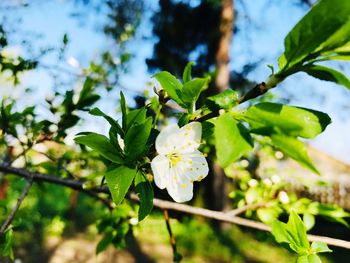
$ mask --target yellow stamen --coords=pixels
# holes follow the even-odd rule
[[[173,168],[175,166],[182,160],[181,156],[180,156],[176,154],[170,154],[167,156],[170,162],[170,164]]]

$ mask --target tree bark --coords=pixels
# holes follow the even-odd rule
[[[234,17],[234,0],[222,0],[222,5],[220,22],[219,26],[220,36],[219,40],[218,47],[215,59],[216,65],[216,73],[217,71],[215,82],[215,87],[218,92],[222,91],[229,87],[230,74],[228,65],[230,60],[229,52],[232,40],[233,33]]]
[[[230,58],[229,53],[233,35],[234,17],[234,0],[222,0],[221,18],[220,19],[219,29],[220,35],[218,43],[218,47],[215,58],[216,68],[216,74],[214,90],[215,94],[221,92],[229,87],[230,75],[229,66]],[[219,211],[228,210],[228,180],[222,168],[214,161],[210,165],[212,184],[211,182],[212,190],[212,194],[210,208]]]

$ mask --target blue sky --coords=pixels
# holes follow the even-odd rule
[[[238,14],[236,23],[242,31],[233,38],[230,68],[238,71],[246,62],[261,60],[260,66],[249,75],[251,79],[260,82],[266,79],[270,72],[265,64],[272,64],[276,67],[278,55],[283,51],[283,38],[294,25],[305,13],[307,9],[298,7],[291,1],[261,0],[235,1]],[[21,18],[21,22],[13,26],[19,30],[39,32],[44,36],[33,40],[34,49],[49,45],[59,46],[65,33],[67,33],[70,40],[67,57],[73,57],[83,66],[98,55],[102,51],[113,47],[113,41],[98,31],[103,23],[101,16],[96,16],[94,12],[86,12],[85,24],[81,27],[79,20],[69,15],[78,7],[70,1],[58,0],[50,1],[35,1],[29,7],[17,9],[3,13],[0,9],[0,18],[5,15],[11,19]],[[339,159],[350,163],[350,141],[349,137],[350,131],[349,109],[350,92],[344,88],[330,83],[313,79],[303,74],[295,74],[273,91],[282,99],[286,99],[293,95],[290,104],[311,108],[327,112],[331,117],[333,122],[324,133],[311,142],[312,145],[334,156]],[[144,59],[152,55],[152,49],[155,39],[151,38],[152,25],[149,21],[150,15],[158,8],[157,1],[147,1],[148,11],[136,40],[130,43],[129,50],[137,50],[130,66],[130,71],[122,78],[121,85],[130,89],[142,92],[150,78]],[[34,99],[43,104],[44,97],[50,93],[53,82],[44,69],[23,76],[22,87],[34,86],[40,91],[40,96],[36,93],[29,97],[21,98],[24,104],[30,99]],[[101,94],[109,99],[101,103],[100,107],[110,113],[114,112],[113,104],[117,98],[116,94],[110,96],[106,94]],[[11,93],[21,97],[21,87],[8,91],[4,85],[0,94]],[[48,56],[44,59],[44,63],[49,64],[55,63],[55,56]],[[349,64],[342,63],[342,68],[349,76],[350,72]],[[94,120],[99,125],[93,124],[95,128],[104,125],[98,120]],[[77,70],[67,64],[66,67],[73,72]],[[20,47],[19,52],[26,53]],[[9,3],[13,0],[3,0]]]

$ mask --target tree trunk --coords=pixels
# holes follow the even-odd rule
[[[216,66],[216,74],[214,92],[217,93],[221,92],[229,87],[230,73],[228,65],[230,60],[229,53],[233,34],[234,16],[234,4],[233,0],[222,0],[222,5],[220,22],[219,26],[220,36],[218,44],[218,48],[216,54],[215,60]],[[212,200],[210,205],[212,209],[221,211],[227,209],[228,205],[228,180],[223,170],[216,162],[213,162],[209,165],[211,166],[212,190],[213,195],[211,200]]]
[[[217,71],[215,82],[215,87],[218,92],[222,91],[229,87],[230,72],[229,71],[228,64],[230,60],[229,53],[233,34],[234,14],[234,4],[233,0],[222,0],[222,7],[221,14],[220,23],[219,27],[220,35],[217,52],[215,57],[216,67],[216,73]]]

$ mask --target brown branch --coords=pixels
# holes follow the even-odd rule
[[[235,224],[268,232],[271,231],[271,227],[259,222],[235,216],[233,217],[224,212],[210,210],[198,207],[195,207],[183,204],[176,203],[155,198],[153,203],[156,208],[164,210],[170,210],[204,217],[224,222]],[[83,192],[102,193],[110,193],[107,187],[96,188],[89,190],[83,189],[83,181],[64,179],[54,176],[46,175],[39,173],[32,173],[24,169],[11,167],[0,164],[0,171],[16,175],[21,177],[28,178],[32,176],[34,181],[48,182],[72,188]],[[350,242],[348,241],[322,236],[312,235],[308,235],[308,241],[319,241],[327,243],[329,245],[343,248],[350,249]],[[130,200],[139,202],[139,200],[136,194],[130,194]]]
[[[15,215],[18,210],[24,199],[27,195],[32,185],[33,181],[33,176],[32,176],[28,179],[27,183],[23,189],[15,205],[6,219],[2,225],[0,231],[0,235],[2,235],[6,230],[13,220]]]
[[[244,206],[234,209],[230,211],[226,212],[226,214],[232,217],[237,216],[247,211],[247,210],[254,209],[265,206],[266,204],[263,202],[259,203],[253,204],[248,204]]]
[[[240,97],[239,104],[240,104],[248,100],[256,98],[264,94],[268,91],[268,88],[267,88],[265,83],[263,82],[257,85],[241,98]]]
[[[166,225],[170,240],[171,246],[172,246],[173,254],[173,262],[179,262],[177,250],[176,244],[176,240],[175,237],[172,232],[169,218],[168,211],[167,209],[164,209],[163,212]]]

